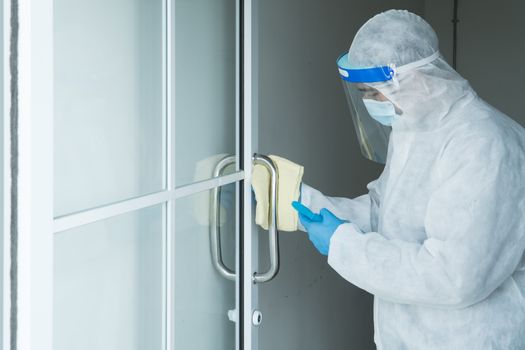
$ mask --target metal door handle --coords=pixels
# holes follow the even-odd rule
[[[277,208],[278,172],[276,167],[272,160],[266,156],[258,154],[254,154],[252,159],[254,164],[258,164],[264,166],[270,174],[269,199],[269,243],[270,265],[268,271],[261,273],[255,272],[252,277],[253,283],[263,283],[272,280],[278,273],[280,264],[279,249],[279,240],[277,226]],[[223,262],[220,241],[220,187],[217,187],[212,190],[210,212],[210,244],[211,248],[212,262],[219,274],[229,280],[235,280],[237,274],[233,270],[228,268]],[[235,156],[228,156],[220,160],[214,169],[213,176],[216,177],[220,176],[226,167],[235,163]]]
[[[222,257],[222,253],[220,239],[220,191],[221,187],[215,187],[212,191],[211,197],[210,214],[210,243],[212,259],[212,262],[219,274],[229,280],[235,280],[236,276],[235,272],[227,267],[224,263]],[[230,165],[235,163],[235,156],[228,156],[220,160],[215,167],[213,173],[213,177],[217,177],[221,175],[225,168]]]
[[[279,256],[279,240],[277,226],[277,208],[278,178],[278,172],[276,166],[270,158],[266,156],[258,154],[254,154],[252,159],[254,164],[260,164],[267,168],[270,174],[269,203],[269,242],[270,264],[268,271],[259,274],[255,272],[252,278],[254,283],[261,283],[270,281],[277,275],[279,268],[280,261]]]

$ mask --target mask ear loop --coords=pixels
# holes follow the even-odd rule
[[[396,90],[399,88],[399,82],[397,78],[397,74],[396,65],[392,63],[389,66],[391,69],[393,73],[392,72],[392,77],[390,81]]]
[[[392,80],[392,82],[396,90],[399,89],[399,83],[398,79],[394,76]]]

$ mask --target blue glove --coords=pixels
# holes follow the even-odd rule
[[[313,219],[299,212],[299,218],[302,224],[305,228],[309,236],[309,238],[318,251],[323,255],[328,255],[330,242],[331,237],[339,226],[344,223],[349,222],[340,219],[327,209],[323,208],[320,212],[321,221],[316,218]]]

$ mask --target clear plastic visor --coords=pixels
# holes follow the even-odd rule
[[[346,97],[350,110],[362,154],[367,158],[373,161],[384,164],[386,163],[388,144],[391,128],[380,123],[371,117],[362,99],[369,99],[379,101],[388,101],[379,91],[364,83],[352,83],[348,81],[342,80]]]

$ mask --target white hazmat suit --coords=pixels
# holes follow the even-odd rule
[[[525,132],[522,127],[478,97],[466,80],[456,73],[441,57],[432,62],[395,77],[392,81],[370,84],[404,112],[392,124],[385,169],[379,178],[368,185],[369,193],[355,199],[330,198],[303,183],[300,201],[315,212],[327,208],[340,218],[351,221],[338,227],[330,241],[328,263],[345,279],[375,296],[374,307],[375,341],[379,350],[478,349],[525,349]],[[355,37],[348,55],[354,65],[366,67],[388,64],[400,66],[429,57],[438,51],[438,40],[432,28],[418,16],[405,11],[392,10],[375,16],[362,27]]]

